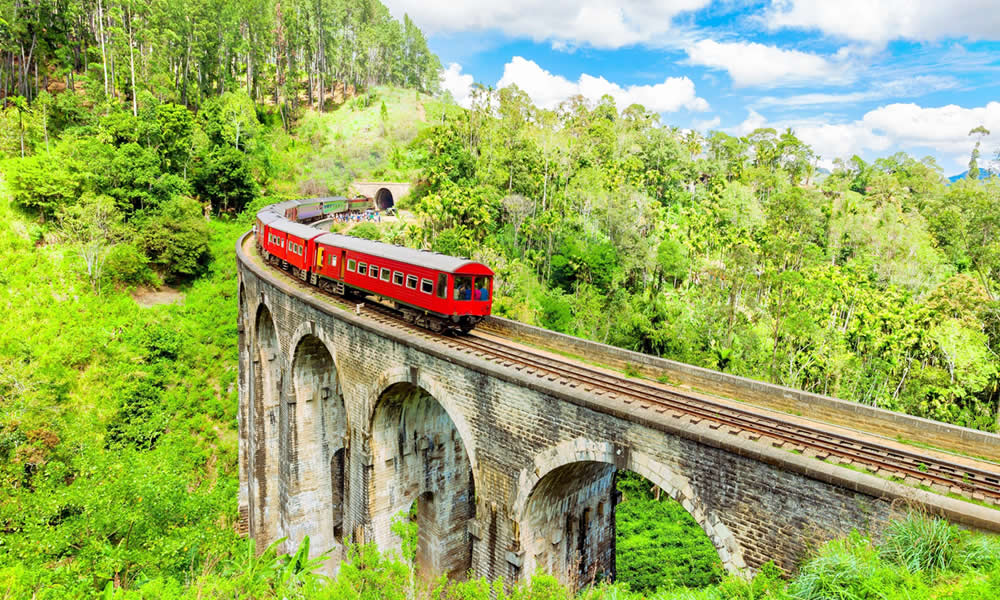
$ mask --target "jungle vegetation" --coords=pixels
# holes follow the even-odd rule
[[[1000,185],[995,178],[946,184],[935,162],[898,154],[869,163],[855,157],[827,175],[816,172],[813,152],[789,131],[758,130],[746,136],[678,131],[640,107],[573,99],[556,111],[537,110],[517,88],[480,89],[468,111],[435,93],[438,64],[413,23],[392,21],[382,4],[371,2],[132,3],[46,1],[0,3],[0,306],[5,307],[0,349],[0,598],[114,598],[378,598],[413,597],[407,559],[353,547],[351,566],[332,584],[310,574],[309,560],[259,551],[236,535],[236,310],[232,248],[258,206],[287,198],[343,193],[354,178],[404,179],[420,183],[402,206],[406,219],[366,229],[365,236],[479,258],[497,269],[497,314],[633,349],[949,422],[997,431],[1000,330]],[[916,531],[943,531],[947,558],[913,559],[901,545],[889,552],[862,535],[829,544],[786,586],[771,568],[749,583],[723,577],[702,531],[644,481],[625,477],[619,519],[619,585],[594,588],[585,597],[740,598],[987,598],[1000,582],[995,541],[967,536],[942,523],[916,518]],[[569,592],[541,575],[512,598],[565,598]],[[443,584],[430,598],[481,598],[493,583]],[[181,302],[145,307],[132,299],[166,283],[177,288]]]

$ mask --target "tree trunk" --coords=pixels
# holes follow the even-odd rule
[[[131,90],[133,113],[134,117],[137,117],[137,101],[135,72],[133,47],[134,43],[134,38],[132,24],[132,16],[129,10],[127,28],[129,39],[129,56],[130,64],[131,86]]]
[[[105,42],[103,18],[103,5],[101,0],[98,0],[98,20],[102,58],[103,77],[105,97],[109,97],[107,69],[107,55],[105,46]]]

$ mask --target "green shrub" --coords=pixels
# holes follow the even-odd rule
[[[109,449],[127,447],[143,450],[151,449],[164,430],[166,423],[160,403],[162,388],[159,383],[150,378],[131,379],[122,385],[116,395],[119,397],[119,408],[109,422],[106,428],[105,446]]]
[[[105,264],[105,274],[114,282],[129,285],[156,285],[156,276],[149,267],[149,258],[133,244],[129,243],[115,245],[110,252]]]
[[[702,529],[680,504],[664,493],[657,499],[651,491],[652,483],[633,472],[623,471],[618,473],[617,488],[622,494],[622,502],[616,507],[616,566],[618,582],[624,583],[637,592],[649,593],[659,589],[675,587],[702,587],[717,583],[723,576],[722,566],[716,550]]]
[[[903,567],[910,573],[926,571],[933,572],[946,570],[957,564],[962,543],[962,536],[957,528],[945,521],[919,513],[910,513],[907,517],[891,522],[886,530],[884,539],[881,545],[880,555],[883,559]]]
[[[18,160],[10,160],[4,165],[4,169],[11,197],[14,203],[22,208],[38,213],[44,219],[52,217],[61,209],[75,202],[81,193],[82,179],[65,168],[63,159],[52,153],[43,153]]]
[[[971,535],[966,541],[961,550],[961,560],[964,568],[972,569],[993,568],[1000,568],[1000,537],[983,535]]]
[[[138,236],[139,244],[149,257],[151,263],[164,273],[168,280],[179,280],[190,279],[204,272],[210,258],[208,243],[209,230],[207,224],[201,217],[200,206],[193,200],[185,198],[177,198],[167,203],[161,213],[147,220],[142,227]]]
[[[381,239],[381,234],[378,227],[373,223],[367,222],[363,222],[352,228],[348,233],[353,236],[376,241]]]

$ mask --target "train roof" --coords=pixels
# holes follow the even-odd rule
[[[287,210],[298,207],[304,201],[297,199],[295,200],[289,200],[274,204],[267,207],[267,210],[270,210],[280,215],[280,216],[285,217]]]
[[[427,251],[419,250],[341,234],[327,233],[315,239],[316,243],[321,243],[382,258],[399,261],[404,263],[424,266],[435,270],[454,273],[470,265],[481,267],[486,273],[478,272],[477,274],[493,274],[493,271],[481,263],[462,257],[455,257]]]
[[[313,227],[288,220],[283,218],[272,222],[268,225],[272,228],[290,235],[307,240],[312,239],[324,233],[323,231]]]
[[[285,218],[279,214],[268,209],[264,209],[257,213],[257,219],[263,224],[268,224],[280,219]]]

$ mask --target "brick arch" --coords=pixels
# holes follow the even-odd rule
[[[333,340],[333,336],[321,325],[310,321],[303,321],[298,324],[289,339],[290,341],[285,356],[288,365],[294,365],[295,354],[302,340],[307,336],[313,336],[319,339],[330,355],[333,362],[336,377],[334,382],[336,387],[335,393],[342,395],[342,385],[339,367],[339,362],[336,350],[337,346]],[[350,426],[350,421],[347,421],[348,431]]]
[[[337,571],[342,547],[342,537],[338,536],[338,525],[343,523],[344,470],[344,452],[347,436],[347,420],[344,399],[338,391],[336,366],[328,345],[317,335],[307,332],[296,339],[290,365],[291,394],[285,405],[290,435],[286,460],[290,466],[287,484],[287,500],[284,529],[292,547],[297,547],[305,536],[311,537],[310,554],[314,558],[324,551],[333,550],[324,570],[331,575]]]
[[[584,438],[577,438],[548,449],[536,456],[531,466],[523,469],[519,473],[517,490],[511,514],[516,521],[524,552],[524,573],[530,576],[535,569],[535,551],[545,549],[531,537],[529,511],[534,494],[546,477],[558,471],[578,465],[603,465],[635,472],[659,487],[682,505],[700,526],[715,547],[725,568],[732,573],[743,574],[746,568],[742,548],[735,536],[714,512],[702,502],[691,486],[689,479],[643,453],[606,442],[599,442]],[[592,477],[598,474],[598,469],[590,469]]]
[[[368,457],[371,469],[368,485],[368,511],[373,538],[382,550],[397,547],[400,541],[391,531],[391,522],[397,515],[410,509],[414,501],[418,501],[417,518],[419,535],[416,560],[423,577],[435,577],[442,574],[462,578],[472,566],[473,548],[468,526],[476,517],[475,495],[478,484],[473,452],[460,429],[468,430],[463,418],[450,401],[445,388],[432,377],[415,376],[409,369],[395,368],[377,377],[369,403],[369,440]]]
[[[250,345],[252,362],[250,382],[251,401],[248,413],[248,430],[253,433],[253,444],[248,453],[248,465],[251,478],[248,494],[250,503],[249,516],[249,527],[253,535],[272,540],[282,538],[278,495],[280,463],[279,448],[279,418],[281,399],[281,384],[283,377],[280,365],[281,347],[273,314],[263,297],[255,309]]]
[[[409,383],[426,391],[441,404],[451,419],[459,433],[473,469],[474,476],[477,472],[477,463],[476,447],[470,442],[476,439],[472,428],[464,417],[464,413],[453,403],[446,389],[436,377],[418,371],[416,380],[412,381],[412,373],[409,367],[402,366],[393,368],[382,372],[375,381],[367,398],[366,406],[368,430],[370,433],[378,401],[388,388],[398,383]],[[478,478],[475,483],[479,484]]]

